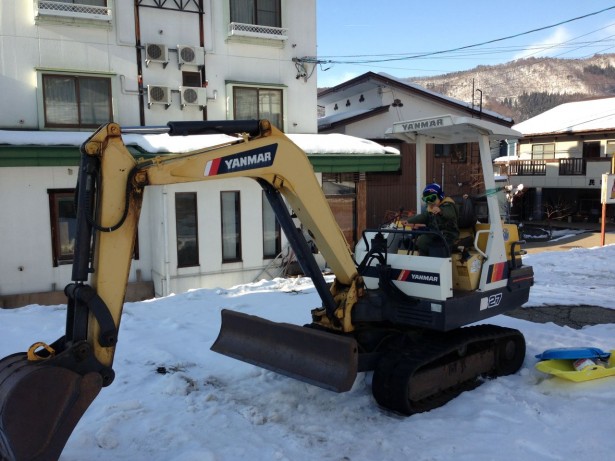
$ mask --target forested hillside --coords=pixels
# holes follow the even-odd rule
[[[605,54],[582,59],[530,58],[493,66],[479,66],[470,70],[423,78],[406,78],[407,81],[417,83],[433,91],[488,109],[513,118],[516,123],[523,121],[558,105],[566,102],[615,96],[615,54]]]

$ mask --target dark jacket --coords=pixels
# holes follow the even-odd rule
[[[412,217],[408,218],[407,222],[411,224],[419,223],[424,224],[430,229],[434,231],[440,231],[444,236],[448,243],[451,244],[459,238],[458,217],[458,212],[456,203],[449,197],[445,197],[438,206],[441,210],[439,214],[435,214],[431,213],[427,210]]]

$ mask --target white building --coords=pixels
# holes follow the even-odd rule
[[[0,224],[0,305],[21,305],[33,302],[64,302],[60,291],[71,279],[73,218],[72,200],[79,159],[78,146],[87,134],[105,122],[114,121],[123,126],[165,125],[169,120],[201,120],[266,118],[287,133],[317,133],[316,76],[313,67],[293,59],[316,54],[316,1],[266,0],[131,1],[109,0],[32,0],[0,2],[0,74],[2,81],[0,124],[0,202],[3,215]],[[268,205],[263,206],[262,189],[253,181],[239,179],[148,188],[139,226],[137,255],[131,268],[129,294],[134,300],[154,294],[161,295],[201,286],[226,286],[253,280],[283,247],[282,237]],[[62,142],[35,140],[34,132],[63,132]],[[183,252],[178,249],[188,238],[197,243],[198,252]],[[221,228],[222,216],[233,229],[231,243]],[[19,143],[12,142],[14,132],[22,135]],[[171,243],[168,253],[164,249],[165,238]]]
[[[523,183],[524,193],[521,199],[514,202],[513,212],[521,219],[564,219],[572,221],[598,222],[601,213],[600,194],[602,173],[611,173],[613,155],[615,151],[615,98],[605,98],[563,104],[516,125],[512,127],[525,135],[519,142],[517,156],[499,159],[502,174],[507,175],[513,187]],[[607,209],[608,220],[613,220],[613,210]]]
[[[342,176],[334,174],[323,175],[323,188],[337,186],[356,191],[355,195],[347,194],[340,196],[340,200],[351,201],[356,196],[357,206],[346,206],[348,216],[356,211],[358,227],[354,237],[360,237],[363,227],[376,227],[386,220],[383,211],[416,210],[421,195],[416,190],[416,176],[415,145],[384,137],[386,131],[396,122],[436,117],[447,114],[477,118],[509,127],[513,124],[513,120],[491,111],[483,111],[480,106],[441,95],[418,85],[381,73],[367,72],[361,75],[319,93],[318,102],[325,115],[318,120],[318,133],[340,133],[369,139],[398,148],[401,152],[401,168],[375,172],[356,177]],[[441,184],[448,195],[460,198],[463,194],[476,195],[481,192],[477,186],[477,175],[482,175],[478,143],[462,143],[451,145],[429,144],[424,176]],[[501,155],[511,146],[506,142],[493,143],[492,150],[494,157]],[[477,211],[481,217],[486,217],[486,201],[476,202]],[[352,215],[345,220],[353,222]]]

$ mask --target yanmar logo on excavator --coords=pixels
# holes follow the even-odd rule
[[[411,270],[401,269],[397,278],[398,282],[399,281],[419,283],[433,285],[440,285],[440,278],[438,273],[433,273]]]
[[[270,145],[261,147],[236,154],[226,157],[221,157],[208,161],[205,167],[204,176],[212,176],[253,169],[268,167],[272,165],[277,151],[278,144],[272,144]]]

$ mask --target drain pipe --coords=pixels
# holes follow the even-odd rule
[[[140,26],[140,12],[139,7],[140,1],[136,0],[134,2],[135,33],[136,55],[138,89],[139,95],[139,110],[140,126],[145,126],[145,102],[143,96],[143,81],[142,54]]]
[[[164,258],[164,270],[165,284],[162,295],[167,297],[170,293],[170,266],[169,243],[168,218],[168,199],[167,186],[163,186],[162,198],[163,220],[162,224],[163,226],[163,236]]]

